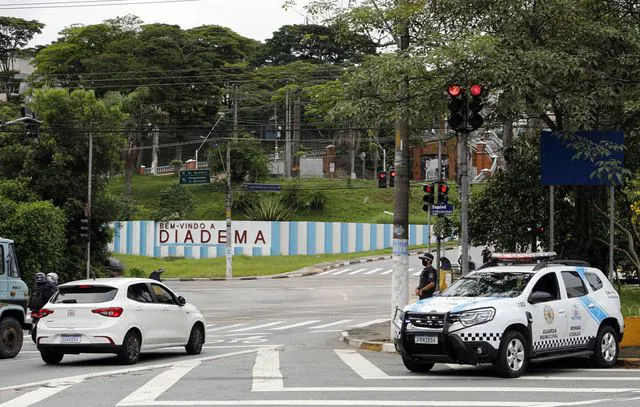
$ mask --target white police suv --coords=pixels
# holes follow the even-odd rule
[[[554,260],[555,252],[518,254],[513,253],[493,254],[490,262],[461,278],[439,295],[417,302],[397,311],[393,322],[398,329],[395,344],[407,369],[414,372],[427,372],[437,362],[467,364],[492,363],[498,375],[510,378],[518,377],[525,371],[529,361],[544,361],[573,357],[589,357],[596,367],[609,368],[616,363],[624,326],[618,294],[602,272],[580,261]]]

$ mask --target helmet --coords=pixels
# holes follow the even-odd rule
[[[47,281],[47,279],[44,273],[40,272],[37,272],[35,276],[35,282],[38,283],[43,283]]]
[[[46,277],[48,281],[57,285],[58,283],[58,277],[57,273],[51,272],[46,275]]]

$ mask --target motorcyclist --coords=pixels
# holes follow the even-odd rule
[[[56,273],[50,273],[46,276],[43,272],[37,272],[35,278],[35,283],[32,288],[28,306],[31,311],[32,324],[31,335],[35,344],[36,340],[36,336],[37,324],[40,318],[40,311],[44,306],[57,291],[57,283],[58,277]]]
[[[57,274],[58,273],[52,272],[46,275],[48,281],[53,284],[57,287],[59,279],[59,278]]]

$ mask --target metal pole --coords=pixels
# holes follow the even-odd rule
[[[157,175],[158,160],[159,138],[159,128],[155,125],[152,131],[153,131],[153,138],[152,161],[152,173],[153,175]],[[197,167],[197,152],[196,150],[196,169]]]
[[[615,277],[614,262],[614,238],[615,216],[614,208],[615,204],[615,188],[612,184],[610,187],[609,213],[609,277],[610,281],[613,281]]]
[[[291,117],[290,106],[289,93],[287,89],[285,97],[286,106],[285,141],[285,178],[291,178],[291,135],[290,131],[291,125]]]
[[[92,203],[91,199],[92,193],[92,157],[93,153],[92,126],[92,122],[89,125],[89,152],[88,175],[88,186],[87,209],[88,228],[87,235],[87,253],[86,274],[86,278],[89,279],[90,277],[91,259],[90,261],[91,245],[91,209]]]
[[[231,214],[232,200],[231,177],[231,140],[228,141],[226,156],[227,178],[226,214],[226,253],[225,251],[226,259],[226,279],[232,279],[233,275],[232,270],[232,264],[233,248],[232,243],[233,239],[232,232],[232,223]]]
[[[554,200],[555,202],[554,195],[554,186],[550,184],[550,225],[549,248],[550,251],[554,251],[554,245],[555,237],[554,239],[555,229],[555,217]]]
[[[436,197],[440,196],[439,195],[439,186],[442,181],[442,176],[441,178],[442,170],[442,140],[438,139],[438,169],[437,182],[438,184],[436,193]],[[441,243],[441,239],[438,234],[436,242],[436,246],[435,267],[437,270],[439,276],[440,268],[440,263]],[[437,202],[438,206],[441,202]]]
[[[461,133],[459,137],[462,142],[461,151],[461,193],[461,254],[462,258],[461,265],[461,272],[463,276],[469,272],[468,255],[469,246],[468,239],[468,203],[469,198],[468,161],[467,133],[463,134]]]

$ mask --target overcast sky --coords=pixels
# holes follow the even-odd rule
[[[138,16],[146,23],[157,23],[176,24],[184,29],[202,25],[218,25],[228,27],[243,36],[261,41],[271,37],[273,32],[283,25],[305,23],[304,10],[300,5],[293,10],[284,10],[282,6],[285,0],[201,0],[197,1],[179,0],[168,3],[158,3],[165,0],[5,0],[0,2],[0,15],[18,17],[30,20],[34,19],[46,24],[42,34],[36,37],[28,46],[45,45],[57,39],[60,30],[74,24],[89,25],[99,23],[106,19],[131,14]],[[69,7],[82,4],[91,5],[90,7]],[[151,1],[157,1],[156,3],[142,4],[130,4]],[[106,3],[121,3],[116,5],[95,5]],[[45,3],[56,8],[44,7]],[[19,9],[9,9],[12,7],[22,7]],[[297,3],[304,4],[304,0]]]

